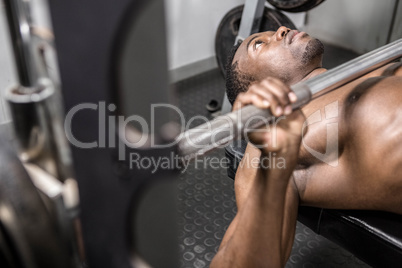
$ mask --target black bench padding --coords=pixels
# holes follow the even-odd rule
[[[385,212],[375,211],[347,210],[333,210],[310,207],[300,207],[299,210],[298,220],[310,228],[317,233],[338,244],[368,264],[375,267],[400,267],[402,264],[402,215]],[[247,144],[245,141],[236,141],[229,145],[225,149],[225,153],[228,158],[229,163],[227,172],[229,177],[234,179],[238,165],[242,158]]]

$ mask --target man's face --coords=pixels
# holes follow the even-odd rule
[[[319,40],[311,37],[306,33],[288,29],[282,26],[276,32],[270,31],[253,34],[244,40],[238,49],[234,58],[233,62],[238,61],[238,67],[241,72],[245,72],[255,77],[258,81],[270,76],[276,77],[282,80],[286,83],[291,84],[298,82],[314,69],[321,67],[322,63],[323,45]]]

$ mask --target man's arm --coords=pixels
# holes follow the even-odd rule
[[[273,131],[255,132],[250,135],[251,142],[258,145],[267,145],[259,150],[254,147],[248,146],[246,153],[250,157],[245,157],[236,176],[236,196],[238,208],[238,213],[229,227],[217,254],[210,267],[280,267],[284,266],[292,245],[297,214],[298,196],[290,177],[297,161],[297,157],[300,144],[302,125],[304,121],[304,116],[299,110],[279,122],[276,127],[275,143],[272,135]],[[290,103],[288,95],[290,89],[276,80],[270,79],[249,90],[246,94],[240,96],[234,105],[237,109],[251,103],[262,108],[267,108],[266,101],[273,113],[278,116],[285,112],[289,113],[287,108]],[[268,168],[273,161],[284,163],[284,165]],[[259,163],[255,167],[255,156],[259,159]],[[282,113],[278,113],[278,106],[282,108]]]
[[[260,158],[261,154],[260,150],[249,143],[246,149],[245,154],[238,168],[235,179],[234,185],[235,189],[236,203],[238,210],[241,210],[250,191],[250,189],[256,177],[257,168],[252,167],[252,159]],[[284,223],[282,233],[282,249],[285,254],[284,259],[287,260],[290,255],[293,243],[297,216],[299,203],[299,193],[293,178],[291,178],[289,182],[285,198]],[[235,217],[227,230],[225,235],[221,243],[220,248],[223,248],[231,237],[237,223],[237,215]]]

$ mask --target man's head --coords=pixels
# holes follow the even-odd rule
[[[323,44],[317,39],[311,37],[306,33],[288,29],[282,26],[276,32],[270,31],[254,34],[245,39],[242,43],[234,48],[228,60],[227,67],[226,84],[229,101],[233,103],[238,93],[247,90],[250,84],[257,82],[269,76],[278,78],[287,84],[291,85],[301,80],[313,70],[322,66],[322,57],[324,50]]]

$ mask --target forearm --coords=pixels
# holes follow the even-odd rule
[[[236,225],[228,227],[234,229],[229,231],[224,239],[226,243],[222,245],[217,255],[212,262],[211,267],[263,267],[261,266],[279,267],[283,266],[288,253],[286,247],[289,242],[283,244],[284,240],[289,236],[283,235],[284,214],[291,215],[291,213],[287,212],[285,206],[285,195],[294,193],[288,190],[288,182],[292,172],[294,159],[288,156],[285,160],[289,160],[285,169],[265,169],[263,165],[258,171],[245,200],[236,216]],[[295,217],[291,217],[285,221],[294,228],[292,221],[295,221]]]

